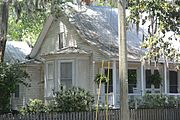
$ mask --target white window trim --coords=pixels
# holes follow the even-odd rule
[[[151,68],[147,68],[145,69],[144,70],[144,78],[145,82],[144,80],[145,90],[145,94],[147,91],[151,91],[152,92],[154,89],[154,91],[158,91],[160,94],[161,90],[161,86],[158,87],[160,88],[153,88],[151,84],[151,88],[147,88],[146,85],[146,70],[151,70],[151,71],[153,70]],[[163,73],[160,72],[159,69],[153,69],[154,70],[158,70],[161,77],[163,77]],[[150,94],[154,94],[154,93],[147,93]],[[163,81],[162,80],[162,82],[163,82]]]
[[[48,73],[48,64],[52,63],[54,67],[53,71],[54,70],[53,78],[54,90],[55,88],[55,71],[56,73],[55,69],[55,65],[54,61],[47,61],[45,64],[45,77],[44,75],[45,79],[45,88],[44,93],[45,91],[45,97],[50,97],[48,96],[47,87]]]
[[[61,82],[60,77],[61,79],[60,73],[61,63],[67,63],[71,62],[72,64],[72,86],[76,85],[75,84],[75,76],[74,72],[75,74],[74,60],[58,60],[58,90],[62,89],[60,88]]]
[[[179,81],[180,75],[179,77],[180,74],[176,69],[170,68],[168,69],[167,70],[167,87],[166,85],[167,89],[167,94],[170,95],[180,95],[180,94],[179,90],[178,90],[178,93],[170,93],[170,87],[169,89],[170,85],[169,87],[170,83],[168,82],[170,82],[169,73],[170,71],[174,71],[177,72],[177,77],[178,87],[177,85],[178,88],[179,89],[180,87],[179,86],[180,79]]]
[[[137,81],[136,86],[137,90],[139,89],[139,92],[138,90],[139,93],[128,93],[129,96],[137,95],[141,95],[141,89],[142,88],[138,88],[138,67],[128,67],[127,71],[128,70],[136,70],[136,75],[137,75],[136,77]],[[139,85],[140,83],[142,81],[139,81]]]

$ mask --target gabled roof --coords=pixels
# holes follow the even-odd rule
[[[98,6],[91,6],[84,8],[86,9],[82,9],[77,5],[71,4],[67,3],[69,4],[64,5],[64,10],[63,10],[65,14],[69,19],[69,20],[76,28],[79,34],[86,42],[90,43],[90,45],[95,46],[104,54],[105,54],[112,58],[118,56],[118,10],[114,8]],[[140,57],[143,53],[139,46],[142,38],[142,32],[139,32],[137,35],[136,29],[137,28],[133,27],[127,30],[127,40],[128,58],[131,59],[140,59]],[[30,58],[34,58],[40,49],[42,43],[51,25],[53,20],[53,16],[50,15],[47,20],[39,37],[30,55]],[[140,27],[140,31],[143,31],[141,28]]]
[[[51,15],[50,14],[46,21],[40,34],[31,52],[29,56],[30,58],[34,58],[38,52],[40,48],[47,33],[53,21],[53,16]]]
[[[7,41],[6,44],[5,52],[4,57],[4,62],[9,63],[22,62],[20,63],[28,61],[26,58],[26,56],[30,54],[31,50],[31,49],[27,43],[22,41]]]
[[[118,10],[117,8],[113,8],[100,6],[91,6],[84,8],[79,8],[78,5],[70,4],[72,3],[68,3],[64,6],[69,6],[64,8],[64,10],[66,14],[70,19],[71,23],[75,25],[80,35],[87,41],[93,45],[95,45],[104,53],[111,57],[116,56],[118,56]],[[132,57],[129,59],[139,59],[142,54],[143,54],[143,50],[140,47],[140,43],[142,39],[143,35],[143,29],[141,28],[139,29],[139,33],[136,32],[136,27],[132,25],[129,25],[129,27],[127,30],[127,45],[128,55]]]

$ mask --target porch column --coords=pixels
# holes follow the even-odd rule
[[[144,66],[142,62],[141,64],[141,91],[142,97],[144,94]]]
[[[166,63],[162,64],[164,65],[164,84],[165,90],[164,88],[165,92],[164,90],[165,95],[167,95],[167,68]]]
[[[117,99],[116,94],[116,88],[117,90],[116,85],[116,60],[113,60],[113,104],[115,108],[116,104],[116,97]]]

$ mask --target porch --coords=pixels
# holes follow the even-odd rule
[[[175,64],[169,63],[169,64],[168,68],[165,63],[159,63],[155,68],[154,64],[150,65],[141,63],[137,61],[129,61],[128,64],[128,91],[129,99],[134,99],[138,97],[142,96],[147,93],[154,94],[161,94],[170,96],[179,97],[180,95],[180,72],[175,69]],[[119,104],[120,89],[119,86],[119,68],[118,61],[114,59],[111,63],[109,70],[110,78],[109,85],[109,89],[108,94],[106,90],[107,86],[106,84],[102,84],[101,90],[100,101],[99,103],[103,106],[103,105],[105,105],[106,97],[107,93],[108,95],[108,102],[110,107],[117,107]],[[100,66],[101,62],[93,62],[94,70],[94,76],[96,71],[101,72],[106,75],[108,67],[107,66],[107,62],[105,62],[103,68],[101,67]],[[160,78],[161,78],[161,81],[159,85],[154,85],[152,84],[150,79],[154,73],[158,73]],[[95,87],[95,94],[96,92],[97,93],[97,85]],[[96,94],[96,96],[97,98],[97,94]]]

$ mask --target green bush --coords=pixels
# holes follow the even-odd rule
[[[21,114],[34,113],[43,113],[48,111],[48,107],[41,101],[43,100],[35,99],[30,99],[27,105],[21,108],[20,111]]]
[[[16,63],[17,64],[10,64],[0,63],[0,110],[4,112],[10,111],[10,101],[11,93],[14,93],[16,89],[16,88],[19,84],[23,84],[27,86],[28,85],[26,79],[27,78],[29,77],[27,73],[23,69],[22,70],[20,65]]]
[[[179,101],[179,98],[176,98],[171,96],[167,96],[159,94],[146,94],[140,98],[137,98],[135,103],[135,101],[136,100],[130,100],[129,103],[129,107],[131,108],[135,108],[135,104],[136,102],[137,104],[137,108],[175,108],[177,104],[177,101]]]
[[[92,95],[87,91],[81,88],[73,87],[73,88],[65,90],[60,90],[62,91],[56,92],[56,94],[54,100],[51,101],[49,105],[49,110],[55,112],[53,111],[58,112],[70,112],[74,111],[72,112],[79,111],[87,111],[91,110],[92,105],[94,101],[94,99]]]

